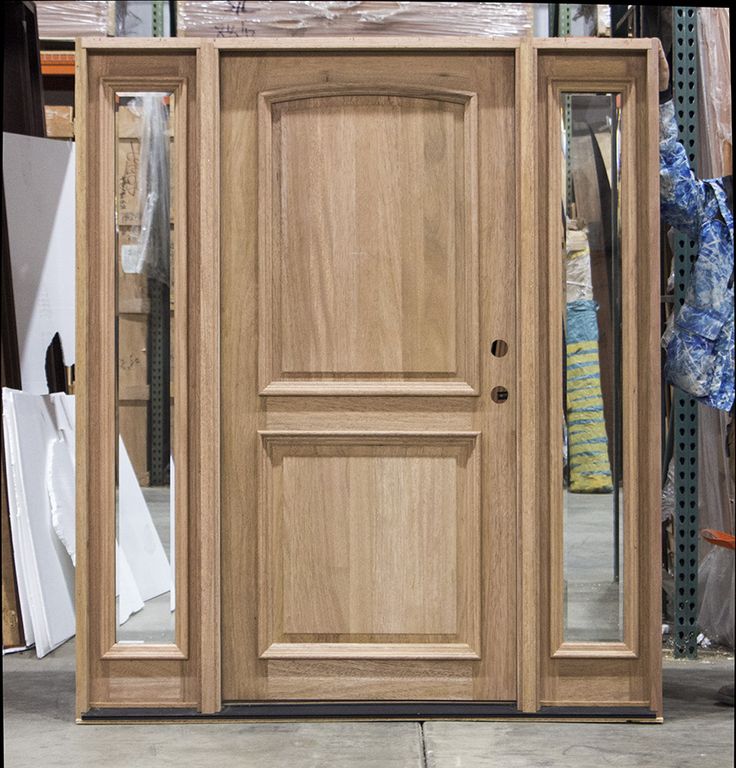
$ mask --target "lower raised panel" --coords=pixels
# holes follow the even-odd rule
[[[262,432],[263,456],[261,486],[259,573],[260,579],[259,654],[261,658],[417,658],[476,659],[480,657],[480,481],[477,433],[344,433]]]

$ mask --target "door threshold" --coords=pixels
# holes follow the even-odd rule
[[[218,713],[204,714],[193,709],[175,708],[94,708],[83,714],[79,722],[86,723],[152,722],[299,721],[370,720],[374,721],[401,720],[409,721],[444,720],[522,720],[545,721],[662,723],[662,718],[646,707],[562,707],[546,706],[533,713],[519,711],[514,702],[462,702],[428,701],[406,702],[307,701],[269,702],[253,702],[227,704]]]

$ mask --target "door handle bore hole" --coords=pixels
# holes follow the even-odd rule
[[[497,339],[492,342],[491,347],[491,352],[493,356],[498,357],[503,357],[507,354],[508,350],[508,345],[506,341],[502,339]]]
[[[508,390],[505,387],[499,386],[492,389],[491,393],[491,397],[494,402],[499,403],[507,402],[509,394]]]

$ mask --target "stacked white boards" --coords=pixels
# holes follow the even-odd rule
[[[75,542],[75,468],[74,397],[65,394],[35,395],[3,388],[3,416],[11,532],[21,611],[27,644],[35,644],[37,655],[41,658],[75,634],[74,588]],[[172,590],[172,570],[124,445],[121,439],[119,445],[118,532],[116,545],[118,624],[123,624],[149,600]]]

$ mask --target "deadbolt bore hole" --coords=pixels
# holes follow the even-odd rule
[[[507,354],[508,350],[508,345],[506,341],[502,339],[497,339],[492,342],[491,347],[491,353],[496,357],[503,357]]]
[[[491,397],[494,402],[499,403],[507,402],[509,394],[508,391],[505,387],[499,386],[494,388],[491,392]]]

